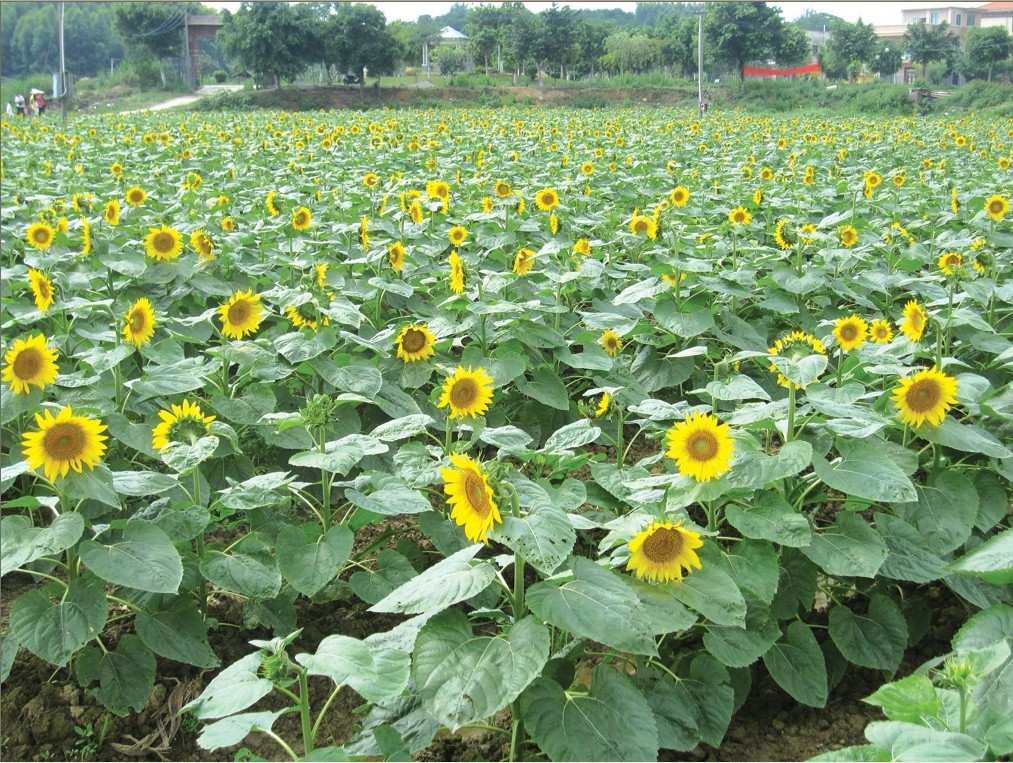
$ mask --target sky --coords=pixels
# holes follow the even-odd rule
[[[984,4],[985,0],[965,3],[935,2],[921,2],[914,0],[910,2],[771,2],[767,4],[781,8],[783,18],[789,22],[802,15],[807,8],[834,14],[853,24],[859,17],[866,23],[878,25],[902,24],[901,8],[945,8],[955,4],[971,8]],[[383,12],[388,20],[415,21],[420,15],[427,14],[435,17],[447,12],[453,3],[449,2],[371,2]],[[559,6],[568,5],[573,8],[619,8],[631,12],[635,10],[636,2],[596,2],[559,0]],[[525,6],[534,12],[539,12],[551,6],[551,2],[524,2]],[[210,2],[206,4],[216,7],[227,7],[234,12],[239,6],[239,2]]]

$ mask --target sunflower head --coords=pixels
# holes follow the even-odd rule
[[[468,235],[468,231],[462,226],[453,226],[448,232],[448,237],[451,243],[455,246],[459,246],[464,242]]]
[[[840,241],[842,245],[849,248],[855,245],[858,240],[858,231],[853,226],[849,225],[843,227],[840,231]]]
[[[559,197],[557,192],[552,188],[547,187],[535,194],[535,199],[537,207],[543,211],[550,211],[559,204]]]
[[[904,335],[913,342],[917,342],[921,340],[927,324],[928,316],[923,307],[916,301],[912,301],[907,302],[903,310],[903,320],[899,323],[899,327]]]
[[[497,181],[494,187],[494,192],[497,197],[502,198],[507,198],[512,194],[512,190],[510,184],[504,181]]]
[[[404,266],[405,260],[405,249],[401,241],[396,241],[388,247],[388,252],[389,262],[392,268],[396,272],[401,272]]]
[[[35,415],[39,430],[25,434],[22,441],[23,452],[32,469],[42,466],[48,480],[53,481],[66,475],[71,469],[80,474],[85,466],[93,468],[98,464],[106,449],[104,442],[108,437],[102,433],[107,427],[99,421],[85,416],[75,416],[70,406],[66,406],[54,417],[49,409]]]
[[[43,273],[34,269],[29,269],[28,273],[30,285],[36,306],[40,312],[45,313],[55,302],[54,292],[52,283],[48,277]]]
[[[520,276],[526,276],[532,267],[534,259],[537,253],[534,250],[523,248],[516,253],[513,265],[513,272]]]
[[[158,415],[161,421],[152,431],[152,447],[161,453],[166,452],[174,442],[193,444],[208,433],[215,416],[205,415],[199,405],[185,400],[181,405],[171,405],[171,411],[161,410]]]
[[[654,521],[630,540],[628,545],[630,554],[626,569],[635,573],[640,580],[646,578],[654,582],[667,583],[672,580],[682,580],[684,568],[688,574],[693,568],[703,569],[695,550],[703,545],[699,534],[684,528],[681,523]]]
[[[949,252],[941,255],[937,262],[937,266],[942,273],[948,276],[954,275],[961,266],[962,262],[962,255],[956,252]]]
[[[1009,211],[1010,207],[1010,201],[1001,195],[996,194],[989,198],[985,203],[985,210],[988,217],[993,220],[998,221],[1002,219]]]
[[[150,342],[154,334],[155,316],[152,306],[147,298],[139,298],[128,311],[125,317],[125,324],[122,331],[125,340],[132,343],[137,347]]]
[[[222,323],[222,334],[227,337],[241,339],[248,334],[252,334],[257,331],[263,318],[263,307],[260,303],[260,295],[252,295],[252,289],[246,291],[238,290],[228,302],[219,308],[219,318]]]
[[[670,193],[669,198],[673,206],[678,207],[682,207],[686,205],[690,197],[689,189],[684,186],[678,186]]]
[[[657,224],[652,217],[641,215],[635,215],[632,219],[630,223],[629,229],[632,234],[637,235],[643,234],[652,240],[657,238]]]
[[[871,324],[869,332],[871,341],[878,343],[887,343],[893,340],[893,333],[889,322],[885,320],[876,320]]]
[[[417,199],[411,203],[409,210],[409,215],[414,224],[419,224],[424,220],[424,215],[421,203]]]
[[[150,228],[149,233],[144,239],[145,252],[148,257],[161,261],[170,261],[176,259],[183,251],[182,235],[175,229],[162,224],[159,228]]]
[[[893,394],[894,407],[899,411],[898,416],[902,422],[911,426],[918,427],[927,422],[936,426],[942,424],[946,413],[957,401],[955,396],[958,388],[958,380],[939,371],[935,366],[929,369],[923,369],[909,379],[901,379]]]
[[[608,329],[601,334],[599,341],[599,345],[612,357],[616,357],[622,349],[623,345],[622,339],[614,330]]]
[[[52,245],[55,235],[55,230],[50,226],[43,222],[36,222],[29,226],[26,233],[27,242],[34,248],[38,250],[46,250]]]
[[[292,212],[292,224],[294,229],[298,231],[305,231],[310,227],[312,220],[312,215],[309,209],[304,206],[300,206]]]
[[[775,341],[774,346],[768,349],[769,354],[788,357],[794,361],[816,354],[826,355],[826,351],[821,341],[812,335],[801,331],[794,331]],[[778,384],[790,389],[794,383],[790,381],[780,373],[776,366],[772,364],[769,370],[778,373]]]
[[[467,370],[459,366],[453,374],[446,379],[437,408],[449,407],[449,419],[459,419],[468,417],[475,418],[488,410],[493,394],[493,380],[483,368],[473,369],[470,365]]]
[[[106,203],[103,214],[104,219],[109,225],[114,227],[119,225],[120,219],[120,207],[119,202],[116,198]]]
[[[466,537],[471,541],[487,543],[488,532],[498,523],[503,523],[496,501],[495,496],[480,462],[462,454],[451,454],[450,459],[453,468],[441,468],[441,475],[445,483],[444,490],[448,502],[452,508],[451,517],[459,526],[463,526]]]
[[[435,355],[435,348],[436,336],[429,331],[427,324],[411,324],[402,328],[395,340],[396,350],[396,355],[407,363],[423,360]]]
[[[594,413],[595,417],[600,417],[604,415],[608,412],[611,402],[611,396],[608,392],[604,392]]]
[[[295,328],[307,327],[315,332],[321,324],[325,326],[329,325],[330,321],[329,317],[321,312],[318,304],[314,298],[297,305],[290,305],[285,308],[286,317],[290,320]]]
[[[25,340],[17,339],[10,350],[4,356],[5,366],[2,373],[2,378],[15,394],[29,394],[31,385],[43,389],[54,382],[59,372],[57,364],[58,351],[48,347],[48,340],[43,334]]]
[[[589,256],[591,253],[591,245],[589,240],[581,238],[574,243],[573,249],[573,253],[579,255],[583,258]]]
[[[133,207],[140,207],[145,203],[147,196],[146,191],[137,185],[127,190],[125,198],[128,204]]]
[[[734,443],[728,426],[709,414],[694,413],[672,427],[667,434],[668,450],[665,455],[675,460],[681,474],[693,477],[697,482],[708,481],[725,473],[731,468],[730,459],[734,449]]]
[[[463,263],[457,251],[453,250],[449,256],[448,261],[450,268],[450,283],[451,289],[454,293],[459,295],[464,292],[464,272]]]
[[[783,251],[790,251],[794,248],[798,239],[796,232],[791,224],[789,218],[781,218],[775,225],[774,235],[775,241],[779,249]]]
[[[743,207],[739,207],[732,210],[729,214],[728,219],[734,226],[747,225],[751,222],[752,216],[750,212]]]
[[[861,347],[865,342],[869,332],[867,321],[853,315],[845,318],[838,319],[833,330],[833,335],[843,351],[849,351]]]

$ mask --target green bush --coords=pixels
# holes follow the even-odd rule
[[[225,83],[228,78],[228,74],[225,70],[219,69],[213,72],[213,77],[216,83],[221,84]]]

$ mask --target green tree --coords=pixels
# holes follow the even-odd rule
[[[713,48],[719,61],[736,66],[741,83],[744,79],[744,68],[748,61],[764,61],[775,56],[781,43],[783,22],[779,10],[768,6],[765,2],[723,2],[710,4],[705,19],[705,33],[707,41]]]
[[[117,31],[124,39],[131,53],[136,56],[147,54],[158,61],[160,81],[164,87],[167,83],[165,59],[183,55],[183,37],[184,19],[187,13],[196,11],[196,4],[179,3],[123,2],[115,4],[114,15],[114,25]]]
[[[808,63],[812,60],[813,52],[809,38],[805,31],[793,24],[784,24],[783,29],[783,35],[775,57],[778,63],[786,67],[793,67]]]
[[[822,69],[825,75],[833,79],[855,79],[861,72],[863,67],[873,61],[878,50],[878,39],[872,24],[864,24],[860,17],[854,25],[839,19],[831,22],[829,39],[819,52],[818,57]]]
[[[465,53],[459,46],[445,45],[441,45],[432,52],[433,61],[439,66],[440,73],[449,77],[465,69],[467,63],[467,59]]]
[[[502,52],[504,40],[504,34],[509,23],[511,14],[509,8],[503,6],[481,5],[471,9],[468,15],[468,23],[463,32],[468,35],[473,46],[474,53],[483,60],[485,68],[488,69],[490,60],[497,61],[497,67],[502,73]]]
[[[388,30],[384,14],[372,5],[357,3],[353,5],[338,4],[329,31],[334,43],[335,61],[341,71],[352,71],[360,77],[360,87],[364,87],[367,72],[379,80],[379,76],[393,74],[404,55],[404,51],[398,39]]]
[[[901,45],[895,41],[887,40],[880,40],[875,54],[873,59],[870,63],[871,68],[882,77],[892,76],[897,73],[903,63],[903,53]]]
[[[603,69],[623,75],[629,73],[641,73],[647,71],[657,63],[660,40],[651,38],[642,33],[623,29],[615,32],[605,40],[606,54],[600,58],[600,63]]]
[[[990,82],[994,71],[1003,71],[1009,68],[1010,58],[1013,53],[1013,38],[1004,27],[994,26],[992,27],[976,27],[969,30],[964,41],[964,52],[961,62],[961,71],[969,78],[977,78],[986,77]]]
[[[606,54],[605,41],[613,32],[620,28],[619,24],[611,21],[589,20],[582,20],[578,22],[576,47],[577,55],[576,67],[582,75],[589,75],[594,77],[599,59]]]
[[[217,37],[227,55],[252,72],[261,83],[273,78],[279,88],[282,78],[292,80],[310,63],[307,39],[315,33],[313,25],[314,21],[306,10],[300,12],[288,3],[274,2],[244,2],[235,14],[223,14],[224,25]]]
[[[531,51],[539,66],[539,80],[542,85],[542,72],[550,65],[558,66],[562,77],[564,68],[574,59],[575,48],[578,38],[577,19],[575,11],[567,6],[560,8],[554,2],[551,7],[541,12],[539,16],[541,23],[537,28],[537,33],[533,41]]]
[[[936,62],[946,62],[946,71],[951,71],[956,65],[959,49],[959,39],[949,29],[948,22],[944,21],[936,25],[930,25],[923,23],[915,23],[908,25],[903,41],[911,61],[922,65],[922,76],[925,77],[928,64]]]
[[[829,28],[832,22],[836,20],[841,21],[839,17],[829,13],[816,11],[811,7],[806,9],[802,16],[795,19],[792,23],[804,31],[822,31]]]

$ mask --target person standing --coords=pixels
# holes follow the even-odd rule
[[[41,116],[45,113],[46,103],[44,93],[38,93],[35,97],[36,110],[38,115]]]
[[[25,116],[25,100],[23,94],[17,94],[15,97],[15,107],[17,114],[21,116]]]

